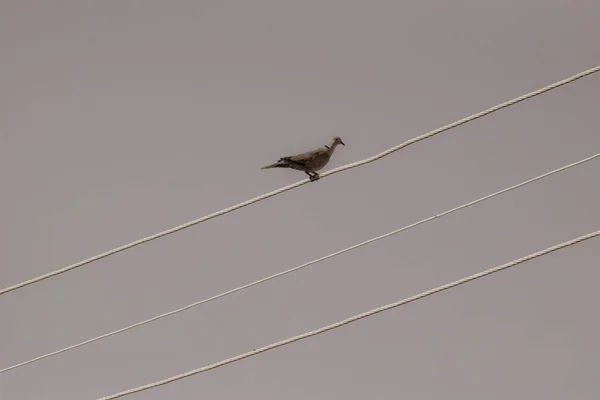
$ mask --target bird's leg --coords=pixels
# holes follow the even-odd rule
[[[318,180],[320,178],[319,174],[313,171],[306,171],[304,172],[308,175],[311,182],[314,181]]]

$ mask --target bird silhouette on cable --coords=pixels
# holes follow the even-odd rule
[[[345,145],[340,137],[336,136],[326,145],[304,153],[280,158],[277,162],[261,168],[262,169],[279,168],[288,168],[303,171],[309,176],[310,181],[315,181],[320,178],[319,174],[316,172],[326,166],[338,144]]]

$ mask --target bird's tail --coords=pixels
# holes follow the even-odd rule
[[[262,167],[261,169],[279,168],[287,166],[286,165],[286,163],[281,161]]]

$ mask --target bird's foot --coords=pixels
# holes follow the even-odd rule
[[[314,173],[311,175],[309,175],[309,178],[311,182],[313,182],[319,179],[320,177],[318,173]]]

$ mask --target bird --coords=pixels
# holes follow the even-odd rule
[[[280,168],[288,168],[303,171],[309,176],[310,181],[315,181],[320,178],[319,174],[316,172],[324,167],[329,161],[335,149],[338,144],[345,145],[340,137],[336,136],[331,139],[327,145],[318,148],[307,152],[291,156],[283,157],[274,163],[261,168],[261,169]]]

